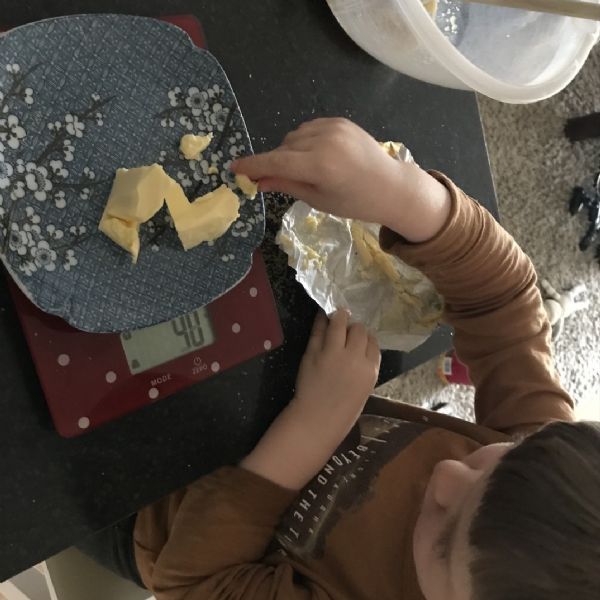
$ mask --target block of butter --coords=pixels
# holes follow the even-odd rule
[[[379,142],[380,147],[388,154],[394,159],[401,150],[403,146],[401,143],[397,142],[389,141],[384,142]]]
[[[161,166],[157,164],[130,169],[121,168],[117,170],[109,197],[99,224],[99,229],[112,240],[131,254],[133,262],[137,262],[140,247],[139,234],[139,226],[154,216],[164,204],[165,191],[170,179]]]
[[[138,258],[140,248],[139,229],[139,224],[134,223],[115,217],[103,216],[99,225],[99,230],[109,237],[113,241],[132,255],[132,262],[135,264]]]
[[[201,154],[209,145],[213,138],[213,134],[211,133],[204,136],[189,134],[183,135],[180,141],[180,150],[186,159],[191,160],[199,160]]]
[[[117,169],[110,194],[104,211],[105,215],[111,215],[131,222],[142,223],[146,221],[159,211],[164,202],[164,193],[170,179],[161,166],[156,164],[129,169],[122,168]]]
[[[239,189],[250,199],[254,199],[258,192],[258,187],[257,183],[253,181],[245,175],[241,174],[235,175],[235,182]]]
[[[133,262],[137,263],[140,247],[139,230],[140,224],[148,220],[158,212],[165,201],[179,237],[185,250],[189,250],[203,242],[211,241],[223,235],[239,216],[240,203],[237,195],[225,185],[201,197],[190,203],[179,183],[167,175],[160,165],[153,165],[130,169],[118,169],[113,184],[112,189],[99,225],[99,230],[132,255]]]
[[[225,185],[221,185],[218,189],[196,199],[185,208],[186,198],[173,188],[167,197],[167,204],[180,239],[185,250],[189,250],[203,242],[211,241],[223,235],[239,216],[239,200],[236,194]]]
[[[182,221],[186,212],[189,210],[191,205],[186,196],[181,185],[170,177],[169,185],[165,193],[165,199],[168,210],[175,225],[177,231],[177,223]]]

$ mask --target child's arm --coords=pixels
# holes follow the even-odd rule
[[[550,345],[551,329],[536,282],[537,278],[532,263],[508,233],[500,227],[487,210],[468,197],[441,174],[435,173],[435,177],[444,183],[451,195],[450,215],[443,228],[429,241],[416,245],[405,244],[392,230],[382,231],[381,241],[384,248],[392,252],[430,277],[445,300],[445,320],[455,328],[454,344],[458,355],[467,365],[476,390],[475,409],[477,423],[508,433],[525,433],[554,420],[573,420],[572,401],[560,384],[554,368]]]
[[[241,463],[242,467],[285,488],[296,490],[302,489],[323,466],[346,436],[358,418],[377,379],[380,362],[380,352],[376,341],[361,324],[349,325],[347,311],[337,311],[330,320],[323,314],[317,315],[306,351],[300,366],[293,400],[277,418],[252,452]]]
[[[292,194],[319,209],[341,216],[382,223],[382,243],[385,248],[426,273],[432,280],[446,301],[445,319],[456,329],[455,343],[459,356],[468,364],[476,389],[476,413],[478,422],[505,432],[525,430],[553,420],[573,419],[572,402],[560,385],[552,365],[549,326],[536,285],[536,277],[532,264],[514,241],[479,204],[467,197],[446,178],[438,174],[431,176],[414,165],[399,163],[382,151],[374,139],[357,126],[344,119],[320,119],[303,125],[285,138],[282,146],[269,153],[239,160],[233,168],[259,181],[263,191],[275,190]]]
[[[306,579],[301,585],[295,581],[293,568],[286,562],[262,564],[265,554],[279,519],[301,489],[323,466],[353,426],[376,382],[380,360],[379,350],[373,337],[360,325],[348,326],[348,313],[337,312],[329,321],[322,313],[317,317],[298,375],[294,398],[274,422],[254,449],[237,468],[224,468],[204,477],[187,488],[143,510],[138,514],[134,536],[136,559],[143,580],[158,600],[226,598],[264,599],[268,598],[303,599],[328,597],[317,584]]]

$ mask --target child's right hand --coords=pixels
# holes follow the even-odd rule
[[[286,135],[281,146],[270,152],[241,159],[234,165],[234,170],[245,174],[254,180],[260,180],[260,191],[277,191],[290,194],[305,201],[317,209],[344,217],[366,220],[382,219],[397,195],[401,177],[399,163],[382,150],[377,141],[365,131],[350,121],[341,118],[319,119],[304,123],[296,130]]]
[[[293,195],[319,210],[344,217],[379,223],[393,229],[410,241],[417,242],[428,239],[437,233],[447,218],[450,204],[449,195],[445,187],[415,165],[399,162],[388,155],[374,138],[354,123],[342,118],[327,118],[306,122],[285,137],[281,146],[269,152],[239,159],[232,166],[232,170],[246,175],[259,183],[260,191],[276,191]]]

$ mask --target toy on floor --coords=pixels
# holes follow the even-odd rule
[[[540,284],[544,301],[544,306],[552,327],[552,339],[555,340],[559,338],[562,332],[564,320],[571,315],[579,311],[587,308],[590,303],[586,300],[578,300],[577,297],[585,293],[587,290],[586,286],[582,284],[576,286],[569,290],[559,293],[547,280],[543,279]]]
[[[587,194],[582,187],[574,187],[569,203],[569,211],[571,215],[575,215],[585,208],[587,212],[588,222],[588,227],[586,232],[579,242],[579,247],[581,251],[585,251],[600,238],[600,173],[596,178],[594,198]],[[600,264],[600,245],[597,246],[595,256]]]

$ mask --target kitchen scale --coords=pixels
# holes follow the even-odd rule
[[[235,365],[279,346],[284,340],[270,284],[260,251],[256,249],[249,273],[237,286],[210,304],[165,323],[122,334],[100,334],[84,332],[73,328],[60,318],[43,312],[30,302],[11,280],[9,286],[56,429],[63,437],[72,437],[168,396],[179,390],[215,375]]]
[[[27,299],[11,279],[9,285],[56,430],[64,437],[76,436],[208,378],[244,361],[275,348],[284,341],[268,276],[260,250],[255,250],[251,269],[241,282],[228,292],[208,305],[164,323],[150,327],[120,334],[83,332],[72,327],[60,318],[43,312]],[[203,32],[198,20],[190,16],[174,16],[161,18],[184,29],[198,47],[205,47]]]

